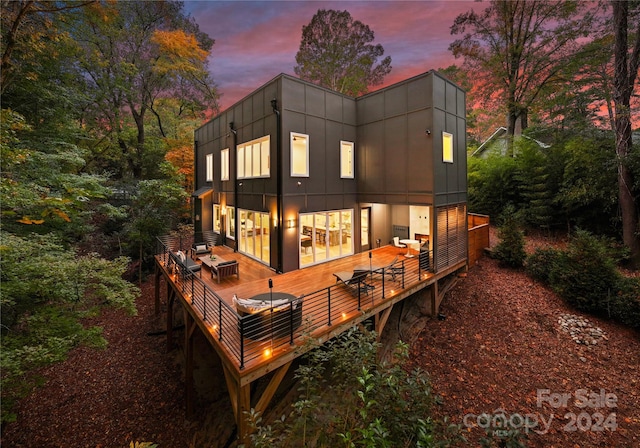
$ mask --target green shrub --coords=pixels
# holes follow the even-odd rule
[[[509,267],[518,268],[523,267],[526,257],[524,234],[520,229],[518,220],[515,215],[513,207],[509,206],[505,211],[502,224],[498,229],[498,235],[501,241],[493,250],[493,256],[499,260],[504,265]]]
[[[616,265],[616,260],[619,256],[617,249],[608,240],[597,237],[583,230],[578,230],[572,237],[566,250],[548,249],[539,249],[527,259],[527,271],[530,276],[546,283],[564,300],[578,310],[613,319],[636,328],[640,328],[640,280],[622,276]]]
[[[527,274],[533,278],[548,284],[552,270],[558,259],[562,254],[562,252],[553,248],[538,248],[535,252],[526,258],[525,266]]]
[[[307,363],[300,366],[296,374],[300,394],[290,414],[268,424],[254,411],[248,412],[248,417],[255,431],[251,436],[251,447],[344,446],[348,447],[445,446],[447,441],[439,440],[436,432],[438,425],[429,417],[432,398],[428,378],[423,371],[407,369],[408,346],[402,343],[398,345],[394,363],[380,363],[376,358],[378,346],[375,333],[362,333],[353,329],[308,353]],[[454,426],[447,437],[460,437]]]

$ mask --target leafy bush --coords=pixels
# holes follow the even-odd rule
[[[640,280],[631,278],[625,278],[618,270],[616,264],[616,253],[609,241],[595,236],[583,230],[578,230],[572,237],[566,250],[540,249],[527,258],[527,272],[534,278],[544,281],[567,302],[579,310],[611,318],[636,328],[640,328]]]
[[[515,215],[513,207],[508,207],[505,211],[502,225],[498,229],[498,235],[501,241],[493,250],[493,256],[499,260],[503,265],[516,268],[522,267],[526,258],[526,254],[524,246],[524,236],[522,231],[520,230],[518,221]]]
[[[562,254],[562,252],[553,248],[539,248],[526,258],[525,266],[527,274],[533,278],[548,284],[550,279],[550,276],[556,262]]]
[[[251,437],[251,447],[325,446],[370,447],[413,446],[424,447],[447,443],[436,439],[437,424],[429,417],[432,398],[427,375],[419,370],[407,371],[408,349],[406,344],[398,344],[395,363],[381,363],[376,360],[378,345],[375,341],[375,333],[365,334],[352,330],[307,354],[308,363],[301,365],[296,374],[300,394],[289,415],[276,420],[272,425],[266,425],[257,413],[251,412],[248,417],[256,430]]]
[[[92,254],[78,258],[74,251],[64,247],[58,238],[51,235],[32,235],[28,238],[23,238],[4,232],[0,232],[0,274],[1,284],[0,305],[3,330],[0,341],[0,356],[2,399],[2,422],[14,419],[11,409],[14,401],[30,391],[40,381],[29,374],[33,369],[65,359],[67,352],[80,344],[103,348],[106,343],[99,328],[84,328],[80,321],[82,317],[93,314],[104,304],[117,306],[135,314],[135,301],[138,291],[136,287],[121,278],[129,261],[123,257],[110,262]]]

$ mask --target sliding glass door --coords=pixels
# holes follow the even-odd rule
[[[300,241],[299,245],[301,261],[299,266],[303,267],[353,254],[352,224],[353,220],[353,210],[335,211],[300,214]]]
[[[260,212],[239,209],[240,227],[240,231],[238,245],[238,250],[243,253],[259,260],[267,264],[270,262],[270,243],[269,220],[269,214]]]

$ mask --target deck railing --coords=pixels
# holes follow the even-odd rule
[[[199,272],[193,272],[179,262],[176,253],[180,243],[177,239],[158,238],[157,261],[167,270],[172,281],[199,314],[231,358],[243,369],[248,363],[262,358],[266,360],[287,350],[298,341],[309,336],[320,336],[326,333],[326,327],[349,321],[362,314],[404,290],[426,280],[432,269],[432,253],[427,251],[420,252],[415,258],[401,260],[400,269],[393,272],[388,268],[368,273],[366,283],[373,285],[373,289],[355,287],[351,289],[339,283],[299,297],[285,306],[261,311],[259,320],[252,315],[242,316],[201,279]]]

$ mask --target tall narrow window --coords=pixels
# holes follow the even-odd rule
[[[453,136],[451,133],[443,132],[442,135],[442,152],[443,162],[449,163],[453,163]]]
[[[213,181],[213,154],[207,154],[206,157],[206,181],[209,182]]]
[[[237,175],[238,179],[249,178],[270,177],[270,136],[266,136],[258,139],[243,143],[237,146]]]
[[[309,137],[308,135],[293,133],[292,131],[291,136],[291,177],[309,177]]]
[[[224,181],[228,181],[229,179],[229,148],[228,148],[221,150],[221,180]]]
[[[353,142],[341,141],[340,144],[340,162],[341,178],[354,178],[354,146]]]

